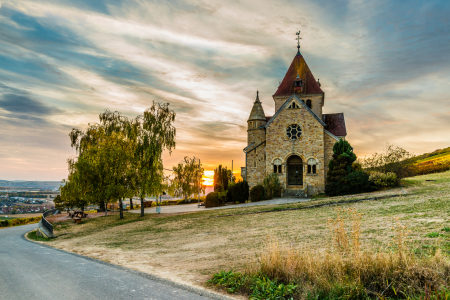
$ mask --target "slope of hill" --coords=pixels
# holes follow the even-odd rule
[[[435,151],[417,156],[413,158],[413,164],[412,166],[416,174],[422,174],[420,175],[445,171],[450,170],[450,147],[436,150]]]
[[[24,181],[18,180],[14,181],[0,180],[0,187],[9,188],[14,188],[35,189],[47,189],[52,190],[56,189],[61,185],[61,181]]]

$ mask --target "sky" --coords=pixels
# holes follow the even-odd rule
[[[344,112],[349,141],[360,158],[383,150],[387,142],[419,154],[450,146],[450,1],[388,1],[342,0],[212,1],[201,0],[149,1],[117,0],[106,1],[78,0],[0,1],[0,180],[60,180],[67,177],[67,159],[77,154],[71,147],[68,135],[72,128],[86,129],[88,123],[98,123],[98,115],[106,109],[119,111],[132,119],[141,113],[155,101],[168,102],[176,113],[177,143],[175,151],[164,155],[164,166],[169,169],[185,156],[200,158],[206,170],[212,170],[220,163],[237,171],[245,164],[244,148],[247,140],[247,120],[258,89],[266,115],[274,114],[274,103],[272,97],[296,53],[296,31],[301,31],[301,51],[315,78],[319,78],[325,95],[324,113]]]

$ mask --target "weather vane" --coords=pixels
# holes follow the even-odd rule
[[[298,51],[299,54],[300,52],[300,46],[299,42],[300,44],[300,39],[302,39],[300,36],[300,32],[299,30],[296,34],[297,36],[296,40],[298,41],[298,47],[297,45]]]

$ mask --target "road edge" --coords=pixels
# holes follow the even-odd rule
[[[212,299],[223,300],[237,300],[234,298],[199,288],[179,283],[151,274],[135,270],[118,265],[82,255],[64,250],[53,247],[44,243],[38,242],[27,238],[26,235],[30,232],[36,230],[34,229],[29,231],[28,231],[21,235],[22,239],[23,239],[29,242],[44,246],[48,248],[85,259],[98,263],[104,264],[126,272],[140,276],[144,278],[152,280],[172,286],[180,289],[194,293],[198,295],[208,297]]]

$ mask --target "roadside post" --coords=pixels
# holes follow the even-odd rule
[[[161,194],[160,196],[159,207],[158,204],[158,199],[156,195],[156,202],[157,204],[156,209],[156,213],[159,213],[157,214],[161,213]]]

